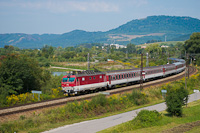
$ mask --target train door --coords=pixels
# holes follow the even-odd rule
[[[143,80],[145,80],[145,71],[142,71]]]
[[[77,77],[76,82],[76,86],[79,91],[80,89],[80,78]]]
[[[163,75],[165,75],[165,68],[163,66]]]
[[[107,80],[108,86],[111,87],[111,75],[108,75],[106,76]]]

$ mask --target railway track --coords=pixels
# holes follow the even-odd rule
[[[34,103],[17,106],[5,108],[1,108],[0,111],[0,116],[12,115],[13,114],[20,113],[33,110],[44,108],[66,104],[67,102],[78,101],[86,99],[90,99],[95,96],[99,94],[100,93],[93,93],[91,94],[84,95],[73,97],[68,97],[56,99],[45,101]],[[152,86],[156,86],[169,82],[183,78],[185,76],[185,72],[181,72],[183,73],[179,73],[179,74],[164,78],[155,80],[148,82],[143,83],[143,86],[144,88]],[[135,84],[137,85],[133,85],[119,88],[111,90],[104,91],[112,95],[113,94],[120,93],[132,90],[132,89],[136,89],[140,87],[140,84]],[[193,74],[197,71],[194,67],[190,67],[189,72],[191,76]]]

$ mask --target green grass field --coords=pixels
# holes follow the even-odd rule
[[[200,100],[196,101],[188,104],[188,106],[183,108],[183,116],[181,117],[174,117],[168,116],[167,112],[166,111],[160,112],[162,116],[162,118],[159,122],[155,123],[155,126],[146,127],[146,128],[139,127],[133,124],[133,122],[131,121],[118,125],[102,131],[99,132],[102,133],[113,133],[128,132],[147,133],[153,133],[151,132],[157,133],[161,132],[165,133],[174,132],[182,132],[195,133],[200,131]]]

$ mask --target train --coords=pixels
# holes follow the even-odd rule
[[[117,84],[118,85],[127,84],[134,84],[140,82],[142,76],[143,81],[144,81],[161,77],[165,77],[170,75],[179,73],[185,70],[186,65],[185,64],[185,60],[182,59],[170,58],[173,62],[172,64],[167,64],[158,66],[146,67],[143,68],[143,71],[139,68],[121,70],[117,70],[111,71],[102,72],[98,71],[96,72],[89,70],[78,72],[76,72],[63,76],[61,83],[62,91],[63,91],[65,95],[69,95],[82,93],[86,93],[90,91],[99,90],[104,89],[105,90],[109,88],[115,88]]]

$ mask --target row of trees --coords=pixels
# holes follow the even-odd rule
[[[49,66],[51,61],[55,62],[72,61],[79,61],[77,62],[83,61],[83,62],[87,61],[87,57],[89,52],[90,54],[90,61],[94,61],[94,59],[98,59],[100,61],[107,61],[107,59],[130,61],[129,59],[138,57],[139,59],[139,55],[143,52],[144,53],[149,53],[149,56],[150,60],[154,61],[159,59],[160,60],[166,60],[167,57],[176,57],[180,58],[184,53],[183,43],[177,43],[176,45],[172,45],[167,48],[161,48],[159,44],[156,44],[148,45],[146,49],[143,49],[139,46],[137,46],[133,44],[129,44],[128,43],[127,48],[122,48],[116,49],[115,46],[106,46],[102,47],[102,45],[97,47],[98,46],[92,46],[91,48],[87,48],[82,46],[76,47],[71,47],[63,48],[59,47],[57,48],[50,46],[45,46],[41,49],[19,49],[12,46],[5,46],[4,48],[0,48],[0,55],[5,55],[8,53],[14,53],[27,55],[28,57],[36,59],[39,61],[39,65],[42,66]]]

